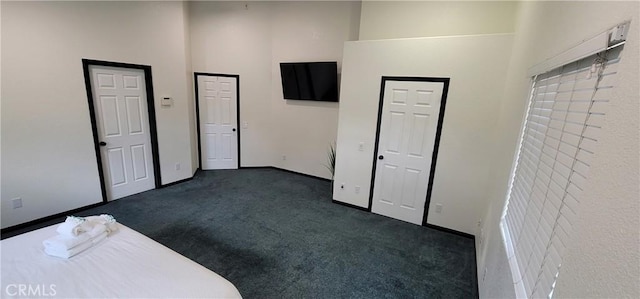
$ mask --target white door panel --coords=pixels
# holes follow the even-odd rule
[[[127,117],[129,133],[130,135],[139,134],[144,134],[143,127],[143,121],[144,117],[142,115],[142,102],[140,96],[126,96],[125,99],[127,111]]]
[[[146,91],[144,84],[144,70],[96,66],[90,66],[90,72],[96,120],[99,140],[106,143],[100,150],[107,192],[108,201],[145,191],[155,188],[155,181],[151,148],[151,139],[147,106]]]
[[[105,170],[110,174],[111,182],[110,186],[117,186],[126,183],[126,168],[124,164],[125,158],[123,148],[108,148],[107,151],[108,153],[106,161],[108,162],[108,168]]]
[[[133,180],[138,181],[143,180],[148,178],[148,171],[146,163],[144,162],[148,160],[145,153],[146,149],[145,144],[140,144],[138,145],[132,145],[131,148],[133,167]]]
[[[374,184],[372,206],[372,212],[413,223],[418,224],[422,223],[430,173],[431,163],[437,129],[437,124],[444,84],[439,82],[400,81],[386,80],[385,85],[378,146],[378,156]]]
[[[237,169],[238,167],[237,100],[237,79],[232,77],[197,75],[198,89],[198,102],[199,108],[200,128],[201,162],[203,170],[214,169]]]

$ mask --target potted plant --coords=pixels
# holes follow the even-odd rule
[[[327,154],[327,164],[324,166],[330,171],[331,175],[331,185],[333,191],[333,181],[335,173],[335,168],[336,150],[336,146],[335,142],[334,142],[329,145],[329,148]]]

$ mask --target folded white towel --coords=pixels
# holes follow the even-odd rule
[[[86,234],[81,234],[76,237],[72,237],[61,235],[57,235],[43,241],[44,248],[50,248],[56,250],[67,250],[73,248],[91,240],[90,236]]]
[[[118,228],[116,220],[112,215],[107,214],[103,214],[99,216],[105,219],[107,227],[110,233],[114,232],[118,230]]]
[[[65,221],[56,228],[56,231],[60,234],[64,236],[75,237],[82,233],[86,231],[86,226],[85,228],[82,224],[83,222],[80,223],[68,222]]]
[[[85,242],[72,248],[68,250],[60,250],[47,247],[44,248],[45,253],[51,256],[63,258],[68,259],[88,249],[93,246],[93,242]]]
[[[88,216],[83,218],[85,219],[85,220],[90,222],[103,223],[103,225],[105,221],[102,217],[98,216]]]
[[[81,224],[86,221],[83,217],[71,216],[67,216],[65,220],[66,223],[79,224],[77,225]]]
[[[99,223],[105,225],[107,228],[108,233],[111,233],[117,231],[117,224],[115,219],[112,215],[106,214],[102,214],[98,216],[91,216],[85,217],[86,220],[91,223]]]
[[[101,214],[100,217],[101,217],[108,223],[115,223],[116,221],[114,217],[112,215],[108,214]]]
[[[107,214],[102,214],[98,216],[88,216],[83,218],[87,221],[91,221],[98,222],[105,224],[108,223],[112,223],[116,222],[115,218],[111,215]]]
[[[107,223],[106,225],[107,227],[107,231],[111,234],[116,231],[118,230],[118,224],[115,222],[111,223]]]
[[[99,223],[95,223],[91,229],[86,233],[88,234],[90,238],[94,238],[99,235],[107,232],[107,228],[106,225]]]
[[[91,241],[94,245],[99,243],[103,240],[106,239],[108,234],[107,231],[103,231],[102,233],[92,238]]]
[[[52,256],[64,258],[69,258],[99,243],[107,237],[109,233],[117,230],[116,220],[113,216],[107,214],[103,214],[99,216],[80,217],[70,216],[66,218],[65,222],[59,225],[56,230],[60,235],[55,236],[43,241],[45,253]]]

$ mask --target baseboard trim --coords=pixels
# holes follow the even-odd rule
[[[471,234],[466,233],[451,229],[427,223],[422,225],[425,227],[426,227],[445,232],[453,234],[471,239],[475,241],[475,236]]]
[[[193,179],[193,176],[191,177],[180,180],[165,184],[161,186],[160,186],[159,190],[160,189],[171,186],[175,185],[189,181]],[[195,177],[195,174],[194,175]]]
[[[326,178],[316,176],[299,172],[291,170],[281,168],[273,166],[243,166],[239,168],[242,169],[274,169],[291,173],[308,177],[316,179],[325,180],[323,181],[331,182],[331,180]]]
[[[0,234],[4,234],[20,229],[35,225],[52,220],[58,218],[67,216],[93,208],[107,204],[104,202],[97,203],[82,207],[52,215],[37,219],[27,222],[1,229]]]
[[[159,189],[171,186],[182,183],[187,182],[193,179],[201,170],[200,168],[196,168],[196,169],[192,175],[192,176],[187,178],[169,183],[162,185],[157,189]]]
[[[339,201],[332,199],[332,203],[333,203],[344,206],[351,208],[352,208],[367,212],[370,212],[367,208],[358,206],[351,204]]]
[[[275,167],[269,166],[240,166],[239,169],[262,169],[273,168]]]
[[[28,227],[52,220],[58,218],[63,217],[96,207],[109,203],[107,202],[98,202],[100,203],[93,204],[75,209],[59,213],[34,220],[16,225],[1,229],[0,234],[5,234],[10,232]],[[156,189],[160,189],[171,186],[186,182],[192,180],[197,174],[201,169],[197,168],[192,177],[187,178],[162,185]]]
[[[476,245],[475,238],[474,239],[474,271],[474,278],[476,282],[476,294],[475,298],[478,299],[479,299],[479,283],[480,283],[478,279],[478,265]]]
[[[279,170],[296,174],[312,178],[323,180],[329,182],[331,182],[331,180],[326,178],[316,176],[299,172],[291,170],[281,168],[277,167],[271,167],[271,168]]]

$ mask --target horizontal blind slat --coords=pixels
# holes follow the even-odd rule
[[[581,195],[586,185],[589,171],[609,103],[614,99],[613,87],[615,83],[621,46],[606,53],[614,58],[601,64],[599,58],[595,55],[568,64],[535,77],[531,90],[529,108],[522,134],[518,156],[513,174],[506,213],[503,218],[513,249],[513,255],[510,259],[510,263],[517,263],[519,273],[513,273],[516,285],[521,284],[529,297],[550,297],[562,260],[562,256],[572,231],[571,223],[575,220]],[[607,66],[603,69],[598,69],[603,65]]]

